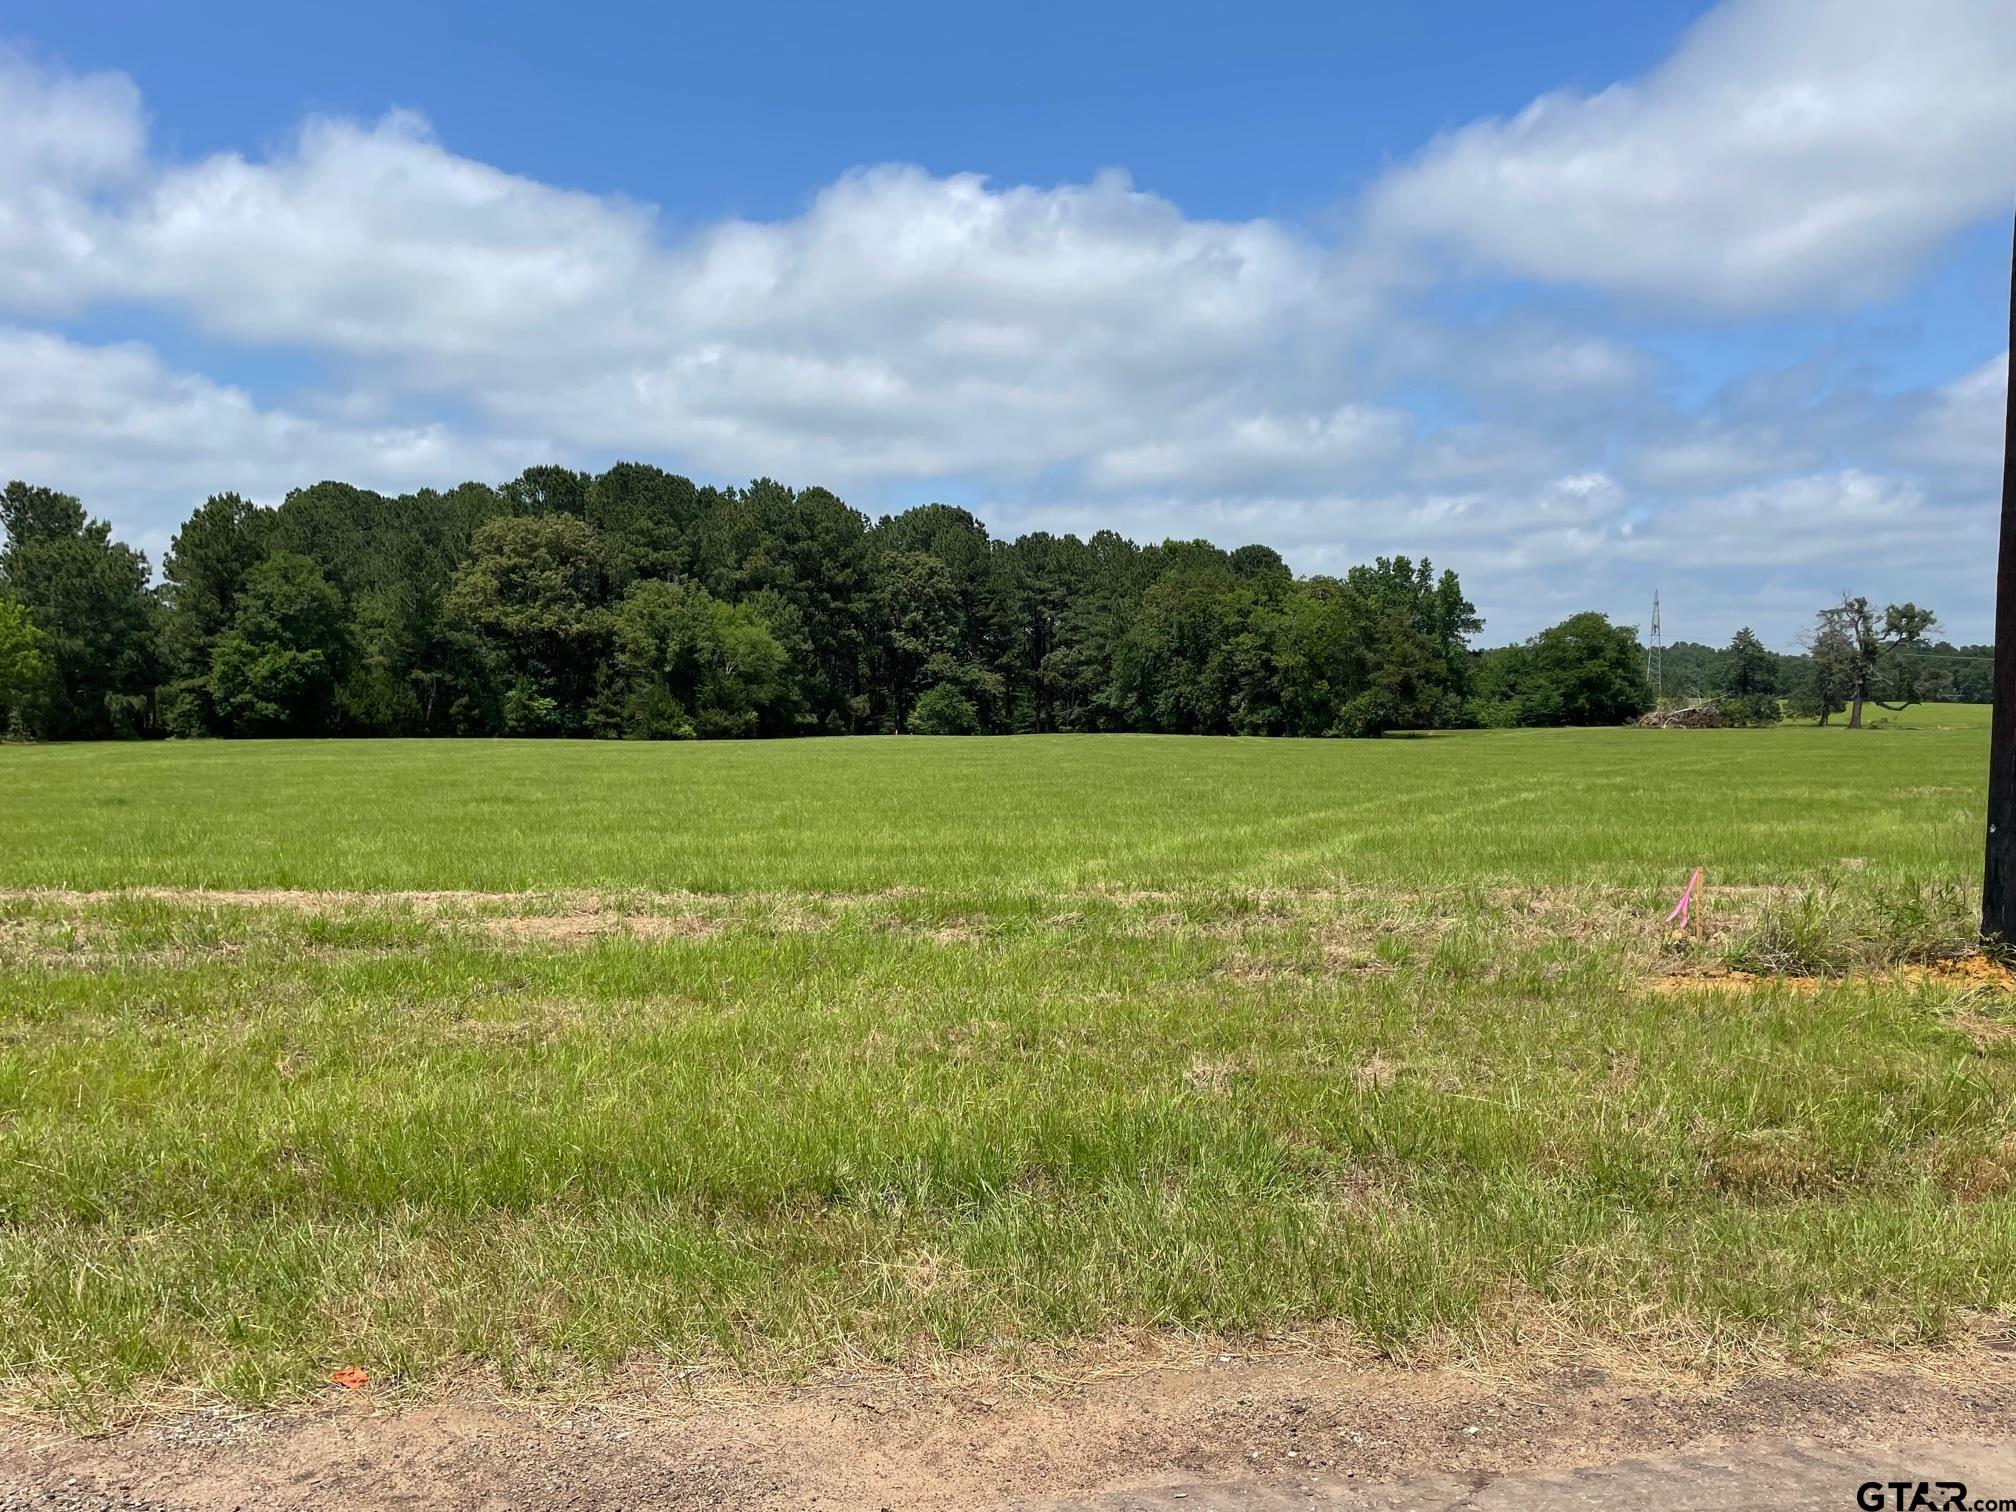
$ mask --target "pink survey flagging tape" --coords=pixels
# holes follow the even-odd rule
[[[1688,923],[1692,902],[1703,879],[1704,869],[1697,866],[1676,904],[1665,920],[1666,925],[1675,925],[1684,930]]]

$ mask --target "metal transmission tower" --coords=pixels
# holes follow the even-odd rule
[[[1650,625],[1649,643],[1647,649],[1647,675],[1657,698],[1663,696],[1662,638],[1659,595],[1655,588]]]

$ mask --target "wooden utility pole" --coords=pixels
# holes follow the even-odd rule
[[[2010,382],[2008,394],[1994,636],[1993,696],[1982,923],[1984,939],[2016,947],[2016,382]],[[2010,332],[2012,349],[2016,349],[2016,243],[2012,243]]]

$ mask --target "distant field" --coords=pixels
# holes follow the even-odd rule
[[[1489,733],[1358,743],[1135,738],[902,739],[693,746],[485,743],[194,744],[0,749],[0,1398],[93,1414],[138,1400],[288,1397],[355,1362],[383,1381],[424,1383],[479,1366],[525,1384],[640,1363],[789,1372],[862,1356],[917,1366],[953,1349],[996,1359],[1148,1327],[1230,1334],[1322,1328],[1401,1358],[1579,1338],[1674,1364],[1942,1342],[2016,1316],[2016,1019],[1994,973],[1940,964],[1967,950],[1980,839],[1986,727],[1923,730]],[[1696,937],[1668,940],[1659,921],[1693,865],[1709,872]]]
[[[1988,730],[1991,718],[1991,705],[1983,704],[1935,703],[1913,705],[1897,713],[1873,706],[1865,710],[1865,722],[1871,729],[1912,731],[1937,729]],[[1845,716],[1839,716],[1825,733],[1845,728]]]
[[[670,745],[526,742],[274,742],[31,747],[0,750],[0,886],[98,888],[138,885],[386,889],[603,888],[856,891],[909,887],[993,897],[1110,884],[1136,887],[1311,886],[1343,881],[1445,886],[1485,883],[1671,883],[1699,863],[1723,880],[1756,882],[1824,874],[1850,855],[1895,873],[1964,878],[1977,864],[1985,778],[1985,723],[1919,732],[1816,730],[1495,732],[1362,742],[1281,742],[1153,736],[863,739]]]

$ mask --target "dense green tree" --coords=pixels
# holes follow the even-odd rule
[[[1774,658],[1751,629],[1746,626],[1738,630],[1722,655],[1717,671],[1716,693],[1729,697],[1744,698],[1773,695],[1777,692],[1777,671]]]
[[[1003,685],[976,644],[968,614],[970,596],[954,569],[932,553],[920,550],[893,550],[875,556],[869,606],[869,665],[871,694],[866,712],[876,729],[906,729],[907,716],[925,689],[944,683],[952,685],[975,706],[984,725],[999,709]]]
[[[1919,654],[1925,635],[1936,626],[1936,615],[1909,602],[1887,606],[1880,618],[1865,596],[1844,595],[1840,604],[1819,611],[1814,656],[1819,659],[1824,640],[1831,676],[1846,682],[1843,694],[1849,710],[1849,728],[1861,728],[1864,705],[1871,702],[1897,712],[1932,695],[1941,675]]]
[[[449,579],[444,564],[431,560],[421,543],[410,539],[401,543],[399,566],[386,584],[357,598],[352,614],[356,655],[340,696],[344,717],[354,729],[404,735],[435,733],[447,727],[447,712],[458,677],[457,649],[445,616],[445,597]]]
[[[1383,616],[1396,617],[1427,642],[1444,665],[1449,704],[1447,714],[1452,720],[1462,699],[1467,695],[1471,660],[1468,641],[1483,626],[1474,606],[1467,600],[1454,573],[1446,571],[1437,576],[1425,557],[1417,563],[1403,555],[1348,569],[1345,580]]]
[[[24,606],[6,597],[0,597],[0,734],[13,739],[36,733],[40,724],[39,706],[51,668],[43,653],[43,637],[31,621]]]
[[[1661,680],[1657,692],[1666,699],[1693,699],[1706,697],[1716,692],[1722,680],[1725,651],[1704,643],[1683,639],[1665,646],[1662,653]]]
[[[798,649],[796,668],[805,727],[839,735],[861,728],[867,632],[865,626],[871,576],[867,519],[824,488],[811,488],[785,498],[771,494],[772,508],[765,518],[772,545],[762,554],[763,573],[747,582],[740,597],[752,601],[768,598],[762,611],[779,637],[790,636]]]
[[[1794,717],[1814,719],[1824,727],[1834,715],[1846,711],[1856,649],[1839,622],[1822,615],[1805,641],[1807,652],[1789,688],[1787,706]]]
[[[1471,709],[1480,723],[1529,726],[1617,725],[1648,711],[1654,701],[1645,666],[1645,651],[1633,628],[1612,625],[1605,614],[1588,610],[1537,633],[1522,645],[1500,648],[1480,658],[1474,672],[1477,694]]]
[[[1994,657],[1993,646],[1978,644],[1955,645],[1942,640],[1924,645],[1918,653],[1927,670],[1940,676],[1944,686],[1932,696],[1958,702],[1989,703],[1993,701],[1992,673]]]
[[[313,559],[297,553],[279,551],[252,568],[242,586],[230,628],[217,637],[211,653],[208,701],[225,728],[246,735],[315,734],[331,728],[336,690],[346,670],[349,653],[349,633],[342,596]]]
[[[924,687],[949,681],[974,705],[985,730],[1009,728],[1011,696],[1028,692],[1013,652],[1019,640],[1013,553],[995,550],[984,525],[966,510],[934,503],[881,519],[866,537],[867,563],[874,590],[875,621],[893,636],[886,662],[895,682],[881,691],[880,727],[898,727]],[[928,594],[928,605],[907,609],[898,599],[901,584],[912,582]]]
[[[1297,583],[1281,598],[1273,618],[1273,645],[1282,715],[1280,726],[1265,734],[1370,736],[1405,728],[1428,728],[1451,721],[1457,707],[1440,647],[1422,632],[1403,605],[1373,600],[1351,581],[1317,576]]]
[[[474,535],[485,523],[509,516],[510,506],[501,491],[471,482],[445,493],[426,490],[391,501],[392,525],[374,553],[370,569],[356,580],[352,605],[357,654],[340,697],[346,722],[356,730],[403,734],[441,733],[456,727],[452,710],[467,701],[484,702],[483,669],[467,656],[447,617],[445,600],[455,572],[472,556]]]
[[[1056,575],[1050,591],[1062,597],[1055,619],[1053,644],[1035,667],[1034,684],[1041,689],[1056,730],[1068,731],[1109,731],[1129,728],[1124,693],[1113,684],[1112,671],[1127,629],[1157,568],[1146,552],[1115,532],[1102,529],[1082,544],[1068,536],[1049,570]]]
[[[612,588],[619,591],[638,579],[673,579],[692,570],[691,537],[702,511],[702,494],[690,480],[644,464],[619,463],[589,482],[583,502],[584,518],[603,535]]]
[[[1365,659],[1368,674],[1364,688],[1343,706],[1327,734],[1354,737],[1374,736],[1401,729],[1433,729],[1456,720],[1461,707],[1452,684],[1443,646],[1422,632],[1409,618],[1368,605]]]
[[[979,733],[981,726],[976,710],[960,689],[950,683],[939,683],[928,689],[917,699],[907,722],[908,732],[921,735],[968,736]]]
[[[20,604],[40,635],[49,672],[41,714],[44,734],[60,739],[139,735],[150,729],[158,671],[155,600],[149,589],[147,563],[140,553],[112,540],[108,522],[89,519],[75,497],[16,481],[0,493],[0,527],[6,539],[0,550],[0,594]]]
[[[1476,657],[1468,647],[1480,624],[1454,575],[1410,557],[1383,558],[1335,578],[1298,579],[1272,547],[1172,539],[1140,546],[1113,533],[996,541],[969,511],[935,503],[870,522],[830,493],[759,478],[742,488],[703,487],[645,464],[621,463],[599,475],[535,466],[499,489],[476,483],[391,497],[331,480],[295,491],[271,512],[230,494],[210,499],[187,520],[165,567],[157,632],[141,563],[126,575],[127,629],[105,637],[106,654],[68,658],[119,686],[95,702],[52,675],[49,709],[123,711],[138,728],[156,691],[177,732],[494,733],[673,737],[959,729],[1025,730],[1357,735],[1461,723],[1466,712],[1487,722],[1611,719],[1642,695],[1637,679],[1606,666],[1584,616],[1520,646]],[[21,539],[109,544],[73,499],[20,489],[13,510]],[[32,588],[26,553],[9,544],[9,571]],[[139,657],[141,676],[118,672],[119,656]],[[34,594],[9,587],[40,623]],[[164,676],[143,665],[158,643]]]
[[[583,520],[569,513],[496,518],[476,531],[470,560],[455,576],[444,606],[449,622],[468,650],[491,670],[488,684],[463,697],[459,721],[464,727],[514,734],[583,733],[609,640],[606,562],[597,532]]]
[[[1776,724],[1780,718],[1779,695],[1779,671],[1777,660],[1749,627],[1739,629],[1716,661],[1713,691],[1723,720],[1734,726]]]
[[[377,585],[382,579],[385,561],[401,534],[400,510],[395,501],[375,492],[335,481],[325,481],[290,491],[274,512],[268,535],[269,550],[306,556],[315,562],[326,577],[350,601]]]
[[[1279,553],[1272,548],[1258,544],[1249,544],[1233,549],[1227,556],[1227,565],[1235,578],[1278,590],[1286,588],[1293,580],[1293,573]]]
[[[266,557],[274,515],[233,492],[211,496],[191,514],[175,537],[162,565],[161,642],[165,676],[161,715],[165,727],[173,734],[190,736],[216,732],[226,727],[211,698],[212,655],[217,641],[231,625],[250,572]]]
[[[1066,641],[1065,619],[1073,604],[1084,592],[1084,546],[1074,537],[1057,538],[1046,532],[1033,532],[1007,545],[1001,570],[1005,588],[1007,623],[1004,627],[1011,657],[1023,672],[1013,723],[1019,729],[1046,732],[1059,728],[1061,718],[1069,718],[1059,708],[1062,663],[1052,661]]]
[[[537,515],[563,514],[584,520],[588,518],[594,480],[589,474],[553,465],[541,465],[528,468],[516,479],[504,485],[501,491],[513,513]]]
[[[1232,644],[1247,629],[1263,595],[1234,575],[1222,552],[1194,550],[1199,543],[1169,543],[1162,550],[1164,569],[1144,594],[1114,652],[1108,705],[1118,712],[1124,727],[1169,733],[1216,734],[1231,732],[1235,692]]]
[[[602,717],[605,731],[642,739],[748,736],[764,733],[765,720],[774,722],[789,698],[788,655],[765,620],[751,608],[721,602],[695,583],[648,580],[633,584],[613,613],[613,643],[620,701],[613,715]]]
[[[1370,611],[1361,594],[1334,577],[1314,577],[1298,585],[1265,623],[1275,668],[1274,681],[1280,703],[1280,733],[1298,736],[1322,736],[1338,732],[1344,709],[1368,687],[1371,675]]]

